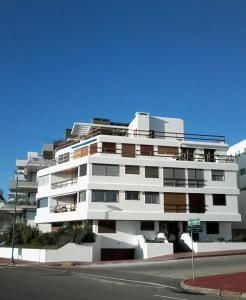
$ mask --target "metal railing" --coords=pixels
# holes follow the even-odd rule
[[[65,204],[60,204],[50,207],[50,212],[57,213],[69,212],[77,210],[76,209],[76,204],[72,203],[69,203]]]
[[[122,128],[98,128],[90,131],[89,134],[84,137],[85,139],[99,135],[110,135],[119,136],[132,137],[136,138],[138,137],[156,139],[173,139],[185,141],[203,141],[219,143],[225,143],[225,137],[220,135],[195,134],[186,133],[164,132],[157,131],[153,130],[146,131],[142,130],[135,130]]]
[[[51,188],[54,189],[61,188],[77,184],[78,180],[78,178],[72,178],[65,180],[54,183],[51,184]]]

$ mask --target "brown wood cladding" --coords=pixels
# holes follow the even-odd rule
[[[178,149],[177,147],[163,146],[158,146],[158,154],[167,154],[174,155],[178,155]]]
[[[153,145],[140,145],[140,154],[146,156],[153,156]]]
[[[97,153],[97,143],[93,143],[95,144],[91,144],[90,147],[90,154],[94,154]]]
[[[181,213],[185,213],[186,211],[186,195],[182,193],[164,193],[164,211],[167,212],[177,213],[177,212]]]
[[[85,147],[74,151],[73,154],[73,159],[75,159],[85,156],[89,155],[88,154],[88,147]]]
[[[114,143],[109,143],[103,142],[102,145],[102,152],[105,153],[116,153],[116,144]]]
[[[122,156],[125,157],[135,157],[135,144],[122,144]]]

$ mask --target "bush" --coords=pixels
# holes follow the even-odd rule
[[[91,224],[86,221],[81,224],[71,224],[57,232],[49,232],[43,233],[39,230],[37,226],[31,227],[33,226],[22,223],[16,224],[15,231],[15,244],[24,245],[28,245],[32,246],[36,248],[46,246],[55,245],[59,247],[63,246],[68,243],[74,243],[79,244],[86,243],[95,242],[95,235],[92,231]],[[6,243],[7,246],[11,245],[12,241],[12,228],[9,228],[3,239]]]

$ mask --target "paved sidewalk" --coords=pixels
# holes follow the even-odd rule
[[[183,289],[193,292],[196,292],[204,294],[213,294],[221,296],[228,296],[242,298],[246,298],[246,272],[239,272],[241,273],[224,274],[208,276],[203,277],[195,278],[195,280],[189,279],[181,282],[180,285]]]

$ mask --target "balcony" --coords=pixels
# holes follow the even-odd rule
[[[62,188],[70,186],[77,184],[78,180],[78,178],[71,178],[73,179],[64,180],[59,182],[53,183],[52,182],[51,188],[53,189]]]
[[[54,213],[58,213],[71,212],[76,210],[76,204],[72,203],[70,203],[66,204],[56,205],[50,208],[50,212]]]
[[[18,189],[31,190],[37,190],[38,186],[38,183],[37,182],[33,182],[24,180],[18,180]],[[16,190],[17,185],[17,181],[15,180],[10,180],[9,185],[9,189],[12,190]]]

